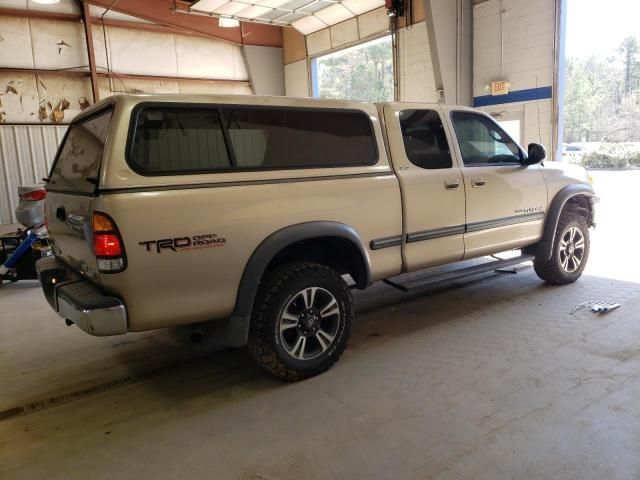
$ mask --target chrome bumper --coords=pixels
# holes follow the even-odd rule
[[[36,268],[46,299],[59,316],[71,322],[87,333],[96,336],[106,336],[123,334],[127,332],[127,312],[124,303],[118,298],[106,295],[96,286],[80,277],[54,257],[46,257],[36,262]]]

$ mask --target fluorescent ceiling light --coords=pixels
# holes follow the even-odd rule
[[[273,10],[271,8],[255,5],[254,5],[240,11],[237,15],[242,18],[253,19]]]
[[[377,8],[385,5],[385,0],[343,0],[342,3],[346,8],[352,12],[357,15],[362,14]]]
[[[292,26],[297,30],[304,35],[307,35],[327,27],[324,23],[314,16],[313,15],[309,15],[298,20],[292,23]]]
[[[229,16],[234,15],[248,7],[247,3],[242,3],[231,1],[215,9],[214,13],[224,16],[227,15]]]
[[[331,6],[315,12],[315,16],[325,23],[329,25],[334,25],[350,18],[354,17],[354,14],[352,13],[346,8],[340,4],[335,4]]]
[[[230,0],[200,0],[191,6],[191,9],[210,13],[220,6],[228,2]]]
[[[60,0],[32,0],[32,2],[39,4],[47,4],[45,5],[55,4],[59,3]]]
[[[239,20],[232,18],[222,17],[218,19],[218,21],[219,27],[226,28],[236,28],[240,26],[240,24]]]

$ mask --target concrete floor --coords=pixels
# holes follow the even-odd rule
[[[632,196],[623,186],[638,189],[640,172],[600,172],[594,176],[603,199],[588,272],[577,284],[560,288],[543,285],[529,268],[515,275],[496,276],[436,294],[408,297],[381,284],[358,296],[358,320],[350,346],[337,366],[322,376],[297,384],[282,384],[265,375],[240,350],[210,354],[205,347],[177,346],[164,331],[96,339],[65,325],[50,310],[37,287],[27,281],[0,289],[0,479],[110,479],[116,478],[273,480],[278,479],[603,479],[640,479],[640,259],[620,238],[637,238],[638,229],[620,212],[631,212],[627,202]],[[621,302],[623,307],[603,317],[584,311],[568,315],[575,303],[604,298]]]

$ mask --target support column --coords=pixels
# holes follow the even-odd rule
[[[472,0],[423,0],[425,8],[427,31],[437,89],[440,93],[440,99],[443,103],[465,105],[472,106],[472,77],[473,73],[472,46],[472,21],[473,9]]]
[[[98,79],[95,58],[91,18],[89,10],[89,4],[83,1],[82,4],[82,18],[84,25],[88,56],[90,71],[93,100],[94,104],[100,100],[99,96]]]

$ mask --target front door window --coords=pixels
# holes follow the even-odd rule
[[[465,166],[510,165],[522,163],[523,156],[520,148],[492,119],[480,114],[459,111],[452,113],[452,119]]]

